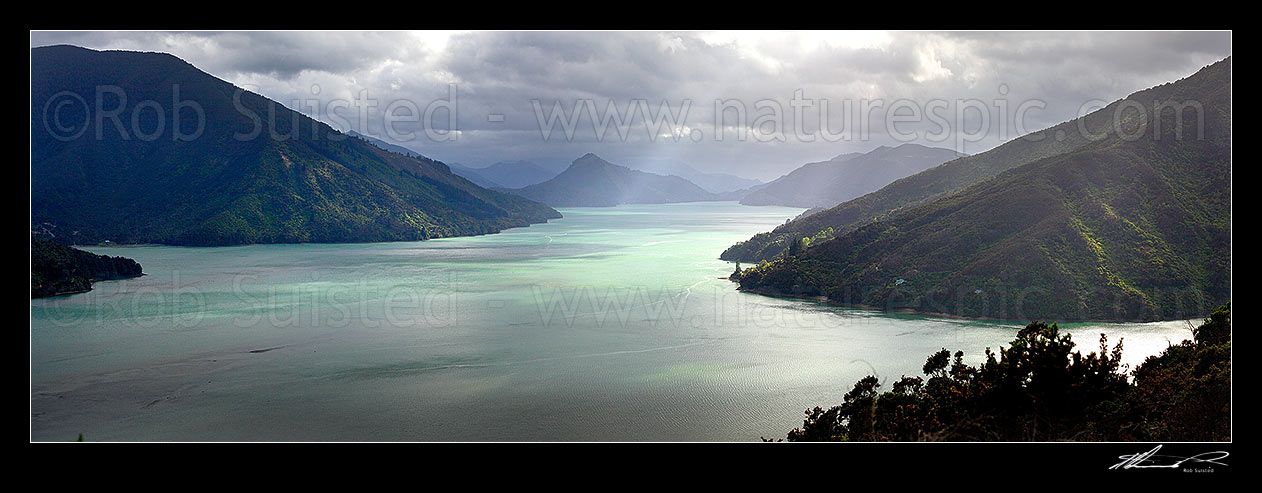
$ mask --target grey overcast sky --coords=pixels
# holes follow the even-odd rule
[[[409,147],[434,158],[477,167],[518,159],[561,166],[590,151],[624,166],[677,160],[703,170],[770,180],[804,163],[907,141],[975,154],[1029,132],[1065,121],[1138,90],[1185,77],[1231,54],[1231,32],[847,32],[819,31],[653,32],[138,32],[30,32],[31,47],[66,43],[89,48],[168,52],[213,75],[298,109],[344,131],[351,129]]]

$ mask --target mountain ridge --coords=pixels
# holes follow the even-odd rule
[[[1171,82],[1135,92],[1087,115],[1018,137],[983,153],[962,157],[895,181],[878,190],[842,203],[815,214],[781,225],[769,232],[759,233],[744,241],[736,243],[720,254],[722,260],[749,262],[769,261],[782,255],[794,241],[803,238],[818,241],[834,237],[905,209],[956,193],[969,186],[1043,157],[1069,152],[1090,144],[1089,137],[1112,125],[1112,114],[1127,100],[1149,98],[1175,82]]]
[[[1108,129],[1107,136],[1063,152],[1035,158],[950,194],[904,208],[835,236],[794,246],[783,256],[737,275],[742,290],[797,296],[820,296],[837,303],[984,318],[1074,321],[1144,321],[1173,319],[1230,299],[1230,102],[1230,57],[1180,80],[1134,93],[1105,108],[1142,107],[1146,112],[1119,119],[1120,127]],[[1194,128],[1167,104],[1193,101],[1204,109]],[[1196,135],[1201,130],[1204,136],[1187,140],[1178,135]],[[837,208],[802,218],[808,220]]]
[[[53,232],[59,242],[86,244],[103,242],[187,245],[224,245],[262,243],[409,241],[440,237],[491,233],[557,218],[559,213],[542,204],[480,187],[452,173],[447,165],[422,156],[415,158],[393,153],[345,134],[260,95],[241,89],[169,54],[94,50],[66,45],[31,48],[32,105],[31,156],[32,230]],[[90,118],[91,107],[57,107],[60,121],[85,122],[76,139],[56,134],[43,113],[54,97],[67,95],[92,102],[102,86],[117,94],[103,104],[123,115],[135,115],[132,130],[103,118]],[[151,110],[136,110],[153,101],[167,116]],[[139,138],[146,131],[155,138]]]
[[[896,147],[880,146],[866,153],[850,153],[837,156],[830,160],[808,163],[801,166],[769,183],[766,187],[748,194],[740,202],[745,205],[775,205],[795,207],[830,207],[876,190],[896,180],[944,163],[964,155],[949,149],[930,147],[912,143],[906,143]]]
[[[650,173],[667,176],[672,175],[681,177],[712,193],[719,194],[728,194],[765,184],[760,180],[747,178],[727,173],[721,173],[703,172],[685,163],[677,161],[660,161],[655,163],[634,165],[633,169]]]
[[[482,168],[470,168],[471,170],[480,174],[497,183],[500,188],[520,188],[549,180],[564,170],[555,170],[536,163],[532,161],[518,160],[516,161],[500,161]]]
[[[717,200],[716,195],[705,190],[683,178],[676,176],[662,176],[607,162],[591,152],[573,160],[569,168],[550,180],[541,183],[507,191],[556,207],[575,207],[590,206],[605,207],[628,203],[673,203]]]

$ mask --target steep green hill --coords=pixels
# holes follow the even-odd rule
[[[755,262],[772,259],[784,253],[795,239],[810,238],[816,241],[833,237],[895,213],[955,193],[978,182],[992,178],[1005,171],[1048,157],[1070,153],[1090,145],[1102,135],[1112,135],[1113,115],[1128,101],[1144,102],[1151,107],[1153,100],[1166,100],[1171,89],[1168,84],[1138,92],[1082,117],[1010,141],[986,152],[953,160],[908,177],[897,180],[879,190],[840,204],[827,210],[780,226],[770,232],[760,233],[743,242],[731,246],[720,255],[721,260]]]
[[[31,238],[31,297],[36,298],[89,291],[94,281],[128,278],[142,275],[142,268],[136,261],[127,258],[98,255],[38,238]]]
[[[883,218],[803,248],[740,275],[741,289],[805,296],[824,296],[834,301],[888,308],[1005,319],[1106,320],[1151,320],[1183,317],[1230,298],[1231,186],[1231,68],[1230,57],[1180,81],[1137,93],[1109,108],[1126,107],[1107,136],[1036,160],[1014,155],[1011,159],[1026,163],[954,193],[914,207],[904,207]],[[971,158],[995,162],[1015,148],[1002,148]],[[826,214],[836,217],[844,206],[803,218],[808,222]],[[1172,103],[1187,104],[1181,118]]]
[[[83,244],[103,242],[220,245],[260,243],[393,241],[491,233],[560,217],[559,213],[540,203],[481,188],[454,174],[442,162],[390,153],[208,74],[169,54],[90,50],[69,46],[31,48],[32,124],[31,158],[32,230],[53,232],[59,241]]]

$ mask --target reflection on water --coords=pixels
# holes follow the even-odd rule
[[[93,292],[31,301],[32,438],[36,440],[95,440],[622,441],[746,441],[783,434],[800,423],[803,408],[837,403],[855,380],[872,373],[887,381],[918,373],[927,355],[941,348],[964,350],[970,363],[980,362],[984,348],[1006,345],[1021,325],[892,314],[740,293],[725,279],[733,265],[715,258],[724,248],[797,215],[802,209],[715,203],[563,209],[564,219],[487,236],[395,243],[319,245],[258,245],[220,248],[122,247],[89,250],[138,259],[148,275],[136,279],[97,283]],[[1068,326],[1083,349],[1095,349],[1100,331],[1125,340],[1124,360],[1133,365],[1190,335],[1186,321],[1145,324],[1079,324]]]

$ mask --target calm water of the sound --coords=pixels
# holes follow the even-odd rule
[[[398,243],[315,245],[263,245],[213,248],[147,247],[86,248],[94,252],[130,257],[142,263],[146,277],[96,283],[92,292],[31,301],[31,439],[44,441],[144,441],[756,441],[762,436],[779,437],[800,424],[804,408],[837,404],[858,378],[874,373],[888,383],[919,372],[928,355],[942,348],[964,350],[970,363],[981,361],[983,350],[1009,344],[1021,324],[957,320],[878,312],[741,293],[725,279],[734,266],[716,258],[723,249],[799,214],[801,209],[715,203],[560,209],[564,219],[485,236]],[[1133,365],[1190,336],[1187,322],[1065,325],[1083,350],[1093,350],[1102,331],[1113,341],[1125,336],[1124,360]]]

